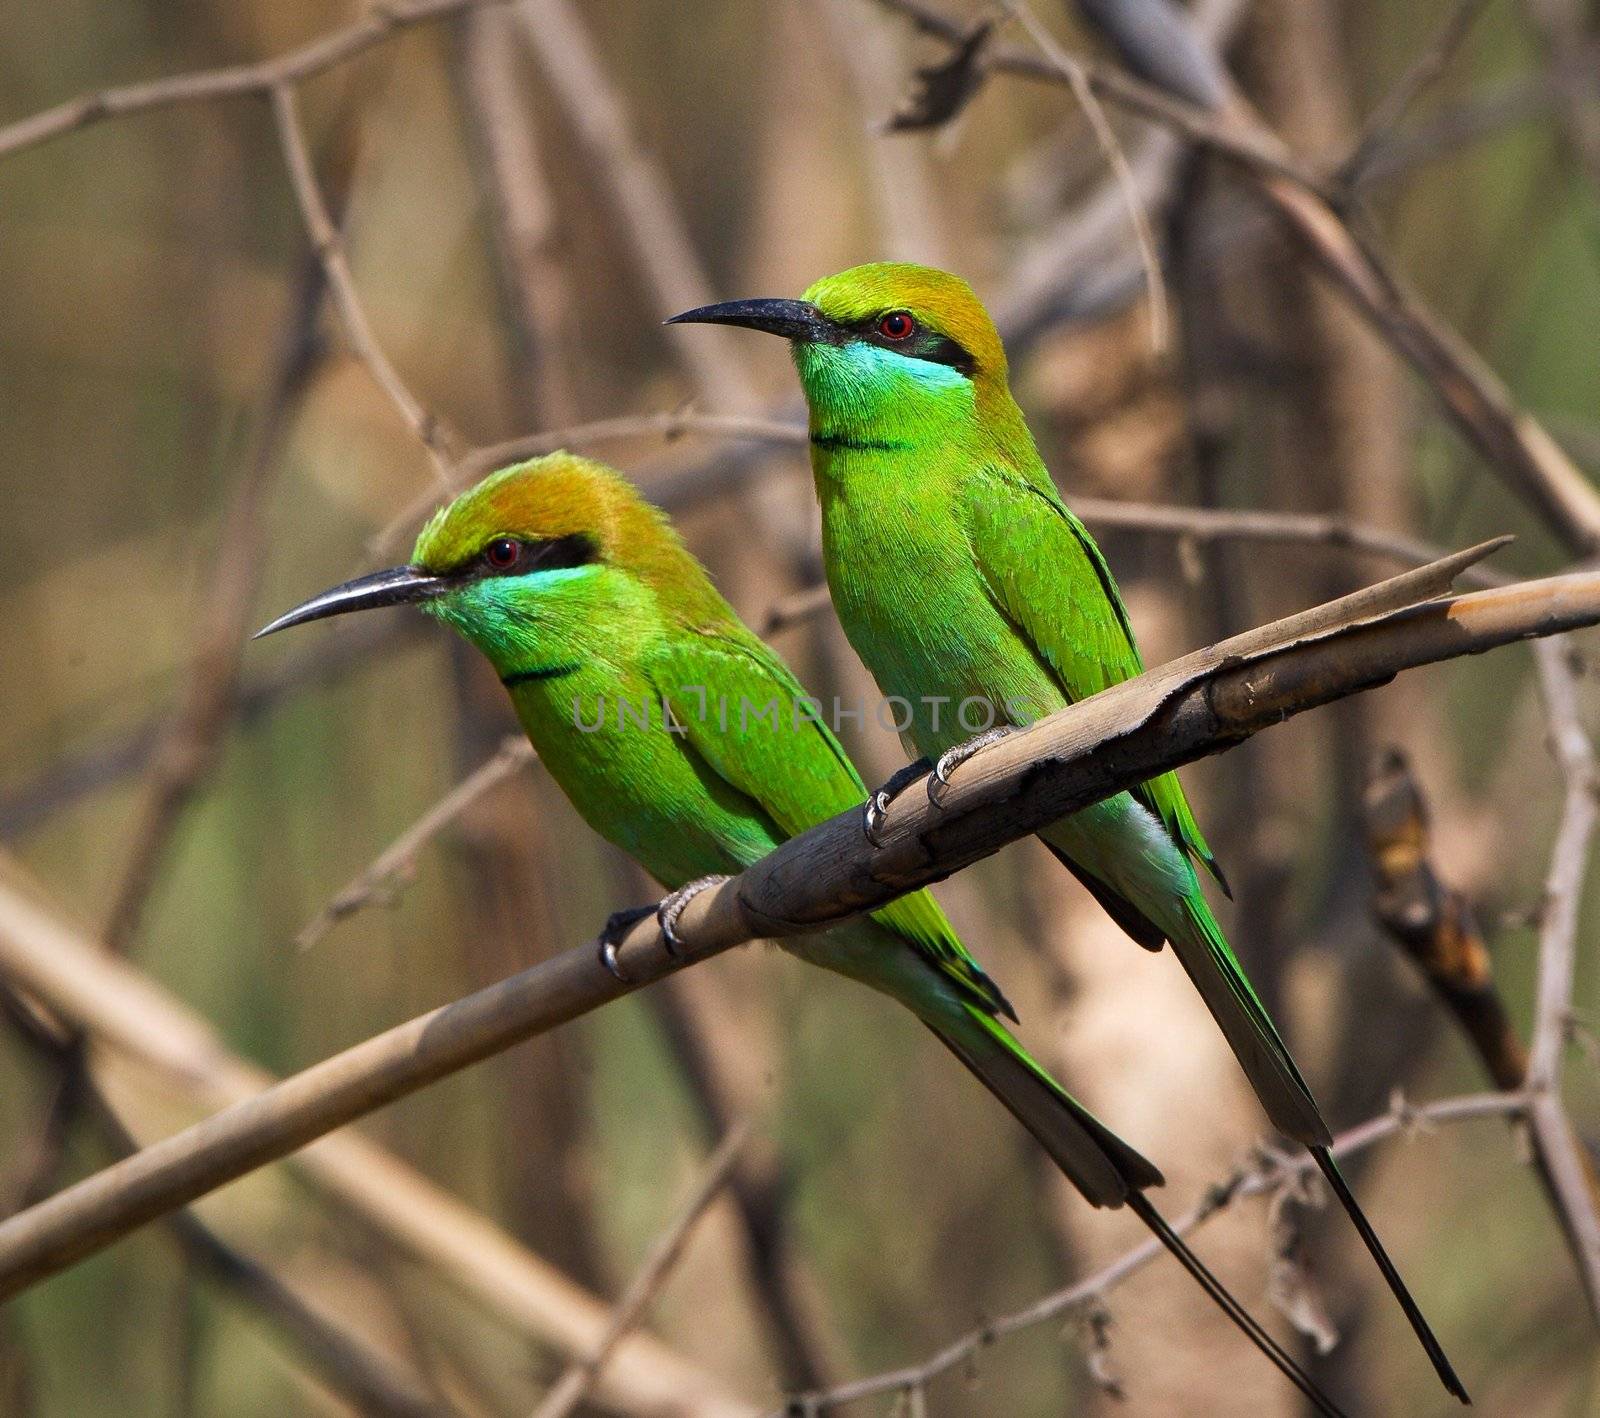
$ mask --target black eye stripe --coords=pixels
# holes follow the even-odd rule
[[[595,563],[600,560],[599,547],[593,539],[582,532],[549,539],[525,540],[510,538],[496,538],[491,546],[506,540],[515,540],[522,550],[515,560],[502,566],[490,561],[487,549],[464,568],[462,573],[469,578],[518,576],[553,570],[574,568]]]
[[[976,362],[970,353],[954,339],[930,329],[919,321],[914,322],[913,333],[898,339],[891,339],[878,330],[879,323],[889,314],[906,313],[896,310],[879,313],[855,324],[850,331],[856,338],[908,357],[946,365],[969,377],[975,372]]]

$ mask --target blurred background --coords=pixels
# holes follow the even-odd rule
[[[419,616],[387,612],[246,646],[249,629],[338,579],[402,559],[419,517],[469,450],[540,432],[621,466],[672,511],[731,599],[823,697],[869,688],[815,584],[818,536],[803,445],[693,425],[698,414],[799,422],[796,382],[780,342],[658,322],[704,299],[796,294],[818,276],[868,258],[917,258],[966,274],[1003,324],[1017,393],[1067,498],[1313,514],[1451,547],[1514,531],[1501,570],[1548,574],[1575,558],[1447,422],[1431,394],[1318,274],[1240,173],[1120,108],[1109,111],[1160,251],[1170,332],[1159,350],[1127,205],[1068,89],[995,74],[945,123],[893,134],[884,125],[950,47],[875,0],[525,0],[406,27],[297,85],[297,126],[378,350],[416,406],[409,422],[356,353],[311,247],[270,105],[259,92],[110,118],[0,160],[0,833],[6,880],[128,961],[216,1032],[212,1045],[282,1075],[592,936],[608,911],[657,892],[582,825],[535,763],[512,762],[335,922],[323,908],[516,729],[489,667]],[[603,1384],[584,1412],[760,1414],[786,1397],[906,1365],[1122,1255],[1140,1228],[1071,1196],[1026,1137],[908,1017],[852,985],[753,946],[459,1074],[361,1124],[365,1137],[447,1194],[609,1305],[678,1211],[731,1120],[753,1117],[754,1137],[646,1318],[704,1393],[653,1399]],[[1185,780],[1236,891],[1222,918],[1339,1130],[1413,1101],[1490,1088],[1478,1050],[1383,925],[1384,839],[1416,843],[1415,791],[1429,804],[1431,864],[1472,906],[1511,1025],[1527,1038],[1543,886],[1562,796],[1529,652],[1516,648],[1412,675],[1191,768]],[[1362,152],[1350,215],[1581,466],[1600,467],[1600,200],[1595,7],[1578,1],[1196,0],[1193,21],[1261,118],[1319,173]],[[0,1313],[0,1413],[254,1416],[386,1409],[340,1386],[245,1261],[337,1318],[443,1412],[529,1413],[573,1352],[556,1324],[521,1315],[492,1273],[463,1280],[312,1173],[273,1167],[197,1208],[228,1254],[157,1226],[38,1286]],[[1139,952],[1032,842],[966,871],[938,895],[1021,1011],[1025,1041],[1165,1171],[1174,1213],[1249,1164],[1266,1125],[1173,957]],[[1522,1136],[1493,1117],[1406,1130],[1351,1159],[1354,1184],[1486,1414],[1600,1412],[1594,1318]],[[1170,1263],[1160,1261],[1066,1315],[988,1345],[912,1393],[891,1389],[837,1410],[865,1414],[1295,1414],[1298,1401]],[[155,1139],[226,1102],[212,1074],[155,1058],[183,1029],[123,991],[151,1046],[89,1044],[90,1097],[70,1043],[0,968],[10,999],[0,1039],[0,1205],[9,1211],[109,1162],[128,1138]],[[1450,1406],[1343,1220],[1286,1192],[1238,1200],[1198,1242],[1249,1306],[1340,1340],[1313,1368],[1355,1414],[1444,1413]],[[98,88],[275,57],[363,18],[355,3],[66,0],[0,8],[0,124]],[[1341,545],[1140,529],[1093,518],[1152,662],[1386,575],[1397,563]],[[1595,908],[1583,910],[1566,1094],[1579,1131],[1594,1127]],[[1108,38],[1073,5],[1035,0],[1034,13],[1072,53],[1116,65]],[[1402,114],[1383,107],[1451,21],[1471,21]],[[898,742],[872,725],[846,736],[869,780],[899,765]],[[962,29],[1003,11],[938,0]],[[1030,48],[1015,18],[991,42]]]

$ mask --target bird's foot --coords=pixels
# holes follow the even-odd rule
[[[600,962],[619,983],[630,983],[619,964],[617,952],[621,942],[630,928],[640,920],[655,913],[658,908],[654,905],[622,909],[610,915],[602,928],[597,941]]]
[[[672,892],[660,902],[656,909],[656,916],[664,947],[668,955],[677,958],[682,951],[683,943],[676,932],[676,925],[686,907],[699,894],[728,880],[729,876],[713,874],[693,880]]]
[[[943,791],[949,786],[951,773],[981,750],[999,741],[1014,731],[1010,725],[996,725],[953,747],[940,756],[928,780],[928,799],[935,808],[943,808]]]
[[[863,832],[870,844],[874,847],[882,846],[881,834],[885,815],[892,801],[914,782],[930,771],[931,762],[924,757],[897,770],[876,790],[870,794],[864,807]]]

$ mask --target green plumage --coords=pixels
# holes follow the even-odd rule
[[[1056,491],[1009,389],[1005,354],[991,320],[965,282],[945,273],[903,264],[874,264],[820,280],[800,302],[742,302],[691,313],[688,318],[749,325],[789,337],[809,408],[814,477],[821,507],[826,577],[844,629],[885,695],[910,707],[909,744],[934,759],[991,723],[1022,726],[1137,674],[1142,667],[1126,611],[1102,552]],[[1167,773],[1061,820],[1039,834],[1127,932],[1149,949],[1170,942],[1275,1125],[1310,1148],[1350,1211],[1451,1392],[1466,1394],[1326,1153],[1331,1136],[1309,1089],[1209,908],[1194,869],[1196,862],[1222,880],[1175,775]]]
[[[509,686],[516,712],[548,771],[592,828],[638,861],[668,888],[747,867],[790,837],[863,801],[867,789],[792,673],[735,615],[666,522],[609,469],[564,454],[496,474],[441,513],[420,537],[412,560],[429,571],[459,571],[499,536],[544,544],[587,535],[596,553],[583,567],[475,579],[425,605],[477,643]],[[886,992],[913,1010],[1023,1122],[1094,1205],[1121,1206],[1131,1189],[1160,1183],[1159,1171],[1082,1109],[1029,1057],[996,1016],[1012,1012],[1002,993],[968,952],[931,896],[918,891],[828,934],[785,939],[792,953]]]
[[[863,782],[787,667],[741,624],[659,513],[645,505],[622,478],[599,465],[560,454],[494,474],[439,513],[419,536],[412,563],[335,587],[274,621],[268,631],[364,607],[412,601],[460,631],[484,652],[511,693],[517,714],[548,771],[589,824],[672,888],[749,866],[793,835],[864,801]],[[1214,1301],[1326,1415],[1340,1416],[1289,1356],[1233,1299],[1142,1194],[1163,1179],[1155,1167],[1091,1116],[1028,1056],[998,1017],[1012,1010],[928,894],[919,891],[824,934],[785,938],[783,946],[803,959],[861,981],[908,1006],[1018,1119],[1094,1206],[1130,1206]]]

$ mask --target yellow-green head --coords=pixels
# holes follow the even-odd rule
[[[629,481],[606,465],[561,452],[494,472],[435,514],[420,532],[410,563],[344,583],[288,612],[258,634],[353,610],[410,602],[458,629],[487,655],[503,679],[518,682],[552,675],[595,660],[611,660],[676,621],[691,623],[723,614],[723,603],[661,512],[644,501]]]
[[[812,439],[820,445],[890,450],[917,446],[962,431],[987,430],[991,436],[1014,437],[1022,421],[1009,392],[1006,356],[994,322],[966,281],[950,273],[909,263],[870,263],[819,280],[798,300],[747,300],[700,308],[675,317],[673,323],[733,323],[788,338],[811,411]]]

